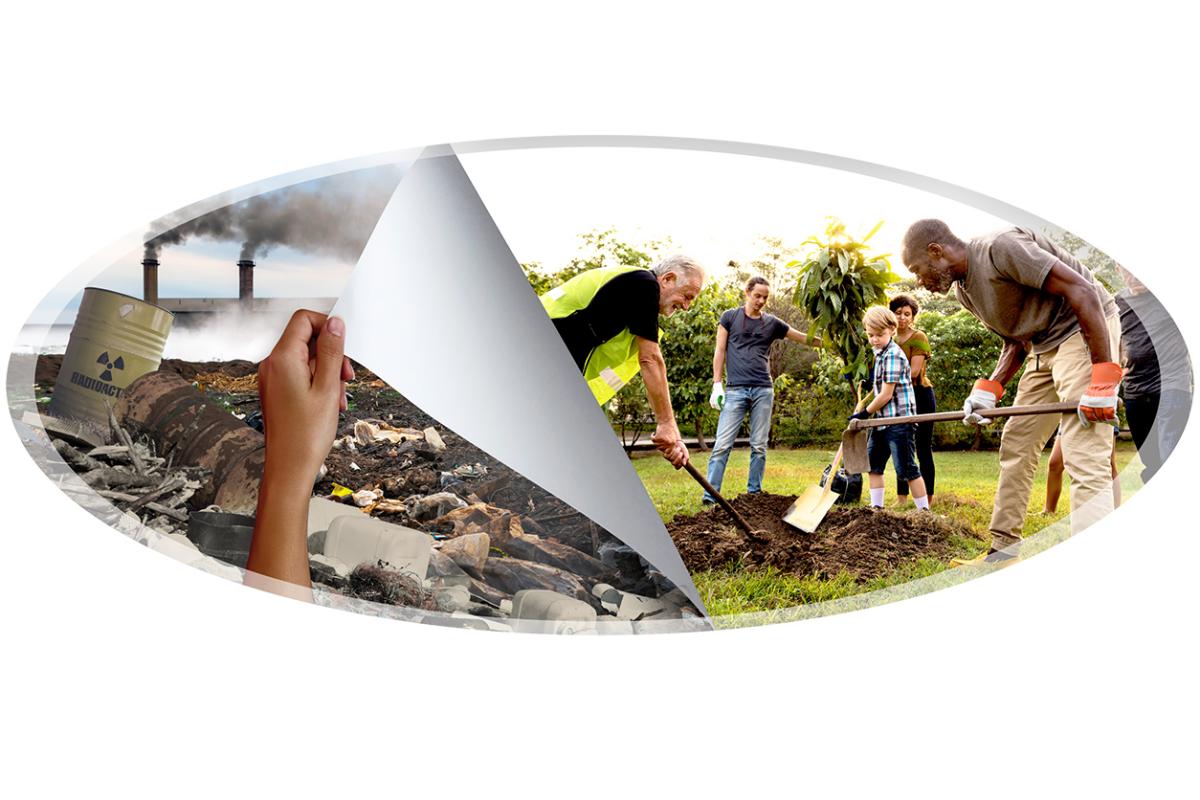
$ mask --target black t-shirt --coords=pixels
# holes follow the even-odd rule
[[[650,270],[639,270],[615,276],[601,287],[588,306],[568,316],[552,320],[578,367],[582,370],[592,350],[628,328],[632,334],[654,342],[658,342],[658,326],[660,287],[656,277]]]
[[[726,385],[730,387],[772,387],[769,369],[768,353],[771,343],[787,335],[789,328],[787,324],[773,315],[764,313],[756,320],[745,314],[744,307],[740,306],[723,313],[719,324],[728,331],[726,358]]]

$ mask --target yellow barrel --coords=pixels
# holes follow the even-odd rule
[[[128,385],[140,376],[158,369],[174,316],[171,312],[133,297],[99,288],[87,287],[84,293],[70,336],[49,409],[50,415],[90,421],[107,428],[110,408]]]

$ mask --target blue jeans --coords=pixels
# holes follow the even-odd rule
[[[905,423],[896,425],[874,428],[870,433],[867,450],[870,474],[882,475],[890,455],[898,477],[908,482],[921,477],[921,473],[914,459],[915,439],[915,423]]]
[[[727,460],[746,414],[750,416],[750,444],[751,452],[747,490],[751,493],[762,492],[761,484],[765,467],[774,392],[772,387],[730,387],[726,393],[724,405],[720,413],[714,445],[708,462],[707,480],[720,493]],[[716,502],[706,491],[702,500],[706,502]]]

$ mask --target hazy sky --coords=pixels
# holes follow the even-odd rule
[[[940,216],[963,238],[1008,224],[984,212],[923,191],[850,172],[780,160],[734,154],[663,149],[566,147],[472,153],[461,156],[461,161],[519,262],[540,262],[548,271],[563,267],[578,250],[580,233],[613,226],[632,243],[670,237],[675,251],[692,254],[719,277],[729,259],[746,262],[761,254],[760,235],[776,236],[793,246],[823,229],[828,215],[841,217],[853,233],[862,236],[881,219],[886,223],[872,241],[875,251],[895,254],[893,267],[904,276],[897,252],[906,225],[921,217]],[[164,246],[160,254],[159,297],[237,297],[240,242],[193,237],[180,244]],[[352,262],[333,254],[316,254],[278,244],[256,259],[255,294],[261,297],[337,297],[353,268]],[[119,259],[88,283],[140,297],[142,289],[141,249]],[[334,178],[345,188],[346,174]]]
[[[827,215],[839,216],[855,235],[865,235],[880,219],[886,222],[871,242],[877,253],[895,253],[894,267],[900,272],[899,245],[908,224],[923,217],[941,217],[963,238],[1007,225],[1002,219],[939,196],[863,175],[805,164],[725,153],[626,148],[563,148],[471,153],[460,158],[519,262],[539,262],[550,271],[564,266],[577,249],[578,235],[596,228],[616,227],[626,238],[637,241],[670,237],[676,251],[688,253],[715,271],[731,259],[746,262],[762,252],[755,241],[762,235],[780,236],[785,244],[798,245],[812,233],[823,232]]]
[[[241,242],[217,242],[205,239],[194,239],[185,244],[163,248],[160,256],[159,297],[238,297],[238,261]],[[276,246],[265,256],[257,258],[254,273],[255,296],[295,297],[336,296],[354,264],[332,256],[304,253],[285,246]],[[142,253],[139,249],[106,271],[102,276],[104,288],[140,296],[142,289]]]

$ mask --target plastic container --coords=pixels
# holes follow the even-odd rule
[[[519,590],[513,597],[510,617],[526,621],[520,628],[527,631],[570,635],[594,631],[597,615],[595,609],[586,602],[549,590],[539,589]],[[529,625],[528,621],[541,621],[541,625]]]
[[[385,562],[390,569],[409,573],[424,581],[428,570],[433,540],[427,533],[389,523],[359,513],[354,515],[338,516],[330,520],[324,543],[324,555],[345,564],[351,569],[362,563]]]

